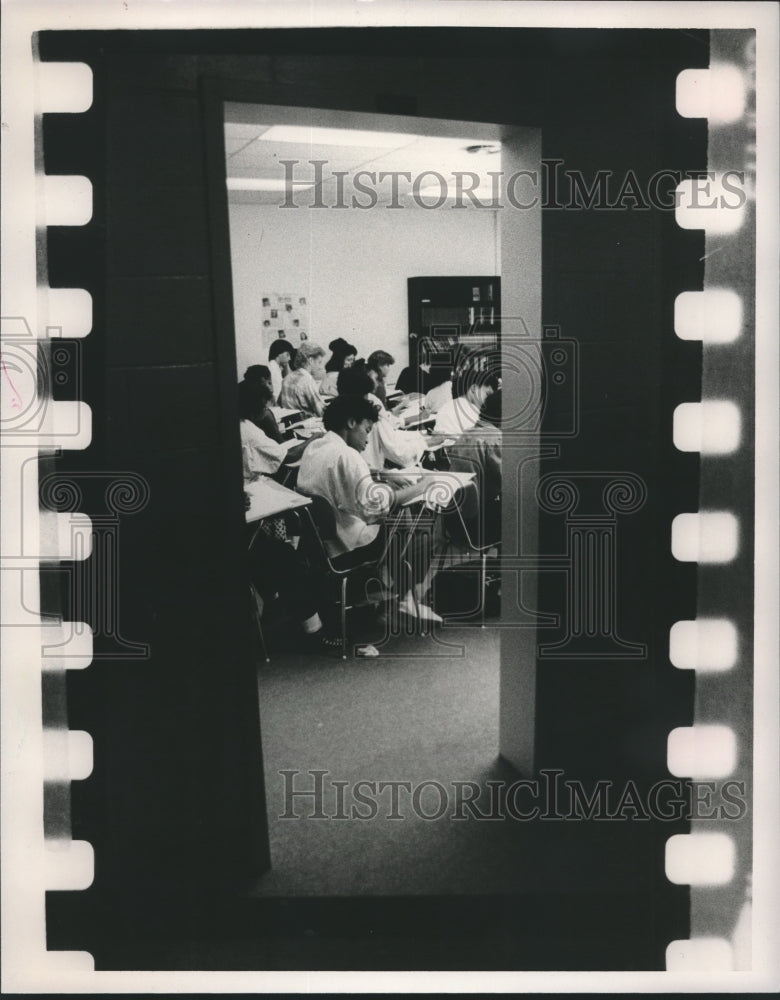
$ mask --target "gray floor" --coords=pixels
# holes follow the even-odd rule
[[[609,844],[590,823],[526,823],[511,819],[487,821],[451,819],[455,806],[454,782],[474,781],[485,791],[478,804],[487,812],[488,780],[517,777],[498,757],[499,633],[492,629],[464,628],[444,632],[445,638],[463,647],[463,656],[450,656],[429,637],[393,638],[380,658],[342,660],[289,654],[276,657],[260,671],[259,688],[272,860],[272,869],[257,882],[253,892],[262,896],[319,896],[484,894],[599,888],[592,875],[608,863]],[[375,796],[379,811],[374,819],[313,818],[313,798],[296,799],[292,807],[299,818],[279,819],[285,810],[283,769],[298,771],[294,788],[313,789],[312,770],[325,771],[322,813],[331,818],[338,812],[334,782],[383,781],[438,782],[446,789],[448,808],[442,818],[427,820],[416,814],[409,795],[401,790],[398,809],[404,819],[391,819],[390,789]],[[423,812],[434,814],[442,799],[430,786],[419,800]],[[622,874],[635,884],[639,871],[626,870]],[[355,803],[345,792],[346,812]]]

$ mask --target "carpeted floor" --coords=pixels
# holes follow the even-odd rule
[[[379,658],[342,660],[301,654],[278,654],[260,670],[259,687],[272,866],[253,888],[261,896],[322,896],[479,894],[599,889],[602,885],[605,869],[618,880],[643,881],[630,852],[611,853],[615,845],[600,824],[457,819],[455,782],[476,782],[482,792],[477,805],[488,813],[489,780],[510,782],[518,776],[498,758],[499,632],[491,628],[446,629],[441,636],[463,655],[452,655],[430,637],[406,636],[390,639]],[[377,805],[374,818],[335,818],[339,812],[369,814],[371,806],[356,802],[351,792],[358,782],[409,782],[414,789],[427,780],[441,783],[447,799],[432,785],[421,793],[415,810],[410,793],[400,788],[396,819],[392,819],[391,788],[362,790]],[[313,791],[316,779],[310,772],[323,770],[320,818],[316,818],[314,795],[285,801],[285,789]],[[343,805],[339,808],[336,782],[344,782]],[[419,814],[434,815],[446,803],[442,818],[426,819]],[[285,779],[282,770],[300,772]],[[280,818],[287,811],[298,818]]]

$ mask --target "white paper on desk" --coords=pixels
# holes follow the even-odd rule
[[[294,446],[300,444],[299,440],[293,437],[293,438],[281,441],[280,445],[286,453]]]
[[[455,443],[455,439],[447,439],[435,444],[426,444],[426,451],[433,452],[440,450],[440,449],[449,447]]]
[[[383,470],[383,474],[391,476],[396,475],[419,485],[419,492],[409,500],[405,502],[404,506],[424,500],[430,508],[435,509],[448,506],[452,501],[458,489],[469,484],[475,478],[475,474],[470,472],[431,471],[415,467],[396,470]]]
[[[410,402],[410,404],[399,411],[398,415],[405,420],[411,417],[419,416],[421,409],[421,403],[419,399]]]
[[[423,469],[418,466],[395,469],[386,469],[378,470],[382,477],[391,478],[402,478],[414,482],[429,474]]]

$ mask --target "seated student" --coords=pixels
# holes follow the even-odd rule
[[[285,443],[268,433],[264,425],[264,419],[266,415],[273,418],[273,414],[267,409],[272,390],[265,381],[245,380],[239,386],[239,411],[241,420],[240,424],[245,477],[259,474],[274,475],[285,460],[294,461],[299,457],[308,442]]]
[[[340,372],[337,385],[339,395],[353,395],[365,397],[377,407],[378,418],[371,432],[365,452],[365,460],[372,469],[383,469],[387,461],[403,468],[417,464],[425,451],[428,443],[425,437],[418,432],[402,430],[403,424],[401,420],[382,407],[379,401],[374,394],[375,381],[362,365],[355,365]]]
[[[432,413],[437,413],[444,405],[452,400],[452,371],[450,363],[432,363],[428,375],[428,390],[425,395],[422,404],[422,409]]]
[[[402,369],[395,384],[395,389],[404,394],[425,395],[433,386],[429,383],[429,379],[433,358],[436,353],[436,346],[434,340],[428,337],[422,337],[418,343],[417,350],[418,364],[414,366],[410,365]]]
[[[257,397],[259,409],[251,418],[253,422],[271,438],[275,441],[282,442],[284,436],[278,425],[275,415],[270,408],[273,398],[273,392],[271,374],[269,368],[263,365],[253,365],[246,369],[243,382],[252,382],[266,387],[266,390],[261,390]]]
[[[291,545],[281,539],[284,533],[280,524],[266,521],[259,526],[248,526],[247,533],[251,541],[248,551],[250,579],[265,601],[269,602],[278,593],[288,601],[304,634],[320,641],[327,648],[335,647],[339,640],[326,634],[317,609],[317,600],[310,573],[301,556]],[[277,471],[284,458],[285,449],[269,438],[253,423],[252,415],[257,405],[256,394],[258,385],[245,381],[239,385],[239,408],[245,484],[255,481],[259,473],[269,475]],[[272,390],[263,386],[267,394]]]
[[[378,350],[371,353],[366,360],[366,368],[375,378],[375,385],[374,394],[380,402],[383,408],[387,407],[386,397],[387,393],[386,386],[386,380],[390,367],[395,363],[395,359],[387,352],[383,350]]]
[[[259,426],[258,422],[270,396],[270,389],[265,383],[245,380],[239,384],[239,411],[244,473],[245,479],[249,479],[258,474],[272,475],[280,467],[287,453],[286,448]]]
[[[468,363],[455,374],[452,387],[452,399],[440,407],[434,427],[435,433],[457,436],[474,426],[479,418],[481,408],[486,399],[498,386],[498,375],[479,371],[475,365]]]
[[[319,393],[325,397],[333,397],[338,394],[337,385],[338,376],[341,371],[348,368],[354,363],[358,349],[344,339],[340,337],[330,342],[329,348],[333,354],[325,366],[325,374],[320,384]]]
[[[304,341],[299,346],[293,359],[293,370],[284,380],[280,397],[280,405],[295,410],[300,410],[310,416],[321,416],[326,406],[319,392],[319,380],[323,377],[324,371],[323,359],[326,353],[322,347],[310,341]]]
[[[273,392],[272,403],[277,406],[279,400],[283,381],[291,371],[291,362],[296,349],[289,341],[279,338],[270,345],[268,354],[269,362],[268,368],[270,372]]]
[[[376,406],[362,395],[340,395],[328,405],[323,418],[327,434],[309,445],[302,457],[297,486],[304,493],[324,497],[333,509],[336,526],[336,537],[328,542],[331,557],[339,559],[345,566],[380,558],[387,544],[387,530],[384,521],[390,511],[420,495],[420,487],[413,484],[398,487],[375,483],[370,468],[362,456],[378,417]],[[408,555],[416,573],[416,580],[406,579],[407,571],[402,569],[402,579],[396,581],[401,596],[398,607],[402,613],[427,620],[442,621],[423,601],[431,580],[430,556],[422,537],[412,539]]]
[[[477,423],[470,429],[461,435],[449,450],[450,467],[452,471],[475,472],[473,487],[464,491],[461,511],[471,542],[482,545],[497,543],[501,537],[501,492],[502,488],[501,469],[502,436],[501,431],[501,393],[499,389],[487,397],[481,410]],[[444,515],[447,526],[457,532],[458,526],[455,514]]]

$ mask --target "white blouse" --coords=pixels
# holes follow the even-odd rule
[[[372,393],[367,398],[378,408],[379,418],[372,429],[364,455],[367,464],[373,469],[384,469],[386,460],[405,468],[418,463],[426,447],[425,437],[418,432],[402,430],[403,421],[381,406],[380,402]]]
[[[273,396],[272,403],[277,406],[281,391],[284,377],[281,367],[274,359],[267,364],[270,372]]]
[[[268,436],[250,420],[245,419],[240,421],[240,428],[243,458],[243,471],[245,480],[250,480],[258,473],[270,475],[277,471],[285,457],[286,449]]]
[[[337,383],[338,377],[340,373],[337,370],[332,372],[326,372],[321,381],[319,387],[320,395],[329,398],[334,397],[338,394]]]
[[[465,397],[459,397],[444,404],[438,412],[434,428],[434,433],[458,436],[473,427],[479,419],[479,409]]]
[[[433,413],[437,413],[444,405],[452,400],[452,382],[449,380],[432,389],[425,395],[424,404],[425,409]]]
[[[301,368],[291,372],[283,381],[280,397],[280,406],[296,410],[301,410],[312,416],[321,416],[324,411],[325,405],[324,401],[320,395],[318,384],[307,369]]]
[[[330,555],[337,555],[370,544],[379,532],[378,522],[390,511],[392,496],[390,488],[373,480],[370,469],[362,455],[348,445],[340,435],[330,430],[322,437],[311,441],[302,456],[297,483],[299,489],[305,494],[323,496],[333,508],[336,521],[337,538],[327,543]]]

